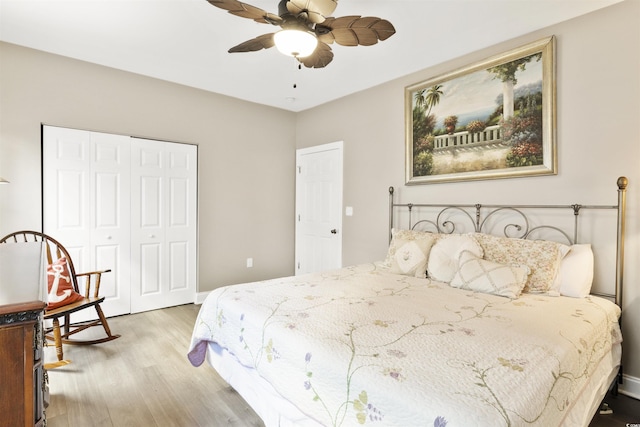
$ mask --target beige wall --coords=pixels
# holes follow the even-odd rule
[[[616,204],[616,178],[623,174],[629,178],[626,282],[624,316],[626,373],[640,379],[640,285],[639,240],[640,134],[640,1],[629,0],[611,7],[463,57],[298,114],[296,137],[298,148],[339,140],[344,140],[345,160],[344,205],[354,207],[354,217],[343,217],[344,263],[349,264],[384,258],[387,242],[387,188],[392,184],[404,201],[424,201],[481,203],[553,203]],[[404,87],[551,35],[557,36],[557,101],[559,173],[555,176],[412,186],[404,186]],[[429,54],[430,50],[439,48],[437,41],[417,48],[414,54]]]
[[[197,144],[199,159],[199,292],[207,291],[222,285],[293,274],[295,147],[295,114],[288,112],[166,82],[0,42],[0,175],[12,183],[0,187],[0,236],[19,229],[41,229],[40,123],[45,124]],[[245,260],[253,256],[254,268],[247,269]]]

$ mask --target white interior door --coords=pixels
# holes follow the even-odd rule
[[[135,178],[131,185],[132,205],[132,247],[131,266],[132,274],[131,313],[194,302],[196,289],[196,214],[197,147],[191,145],[166,143],[135,138],[132,142],[132,174]]]
[[[343,158],[343,144],[342,141],[304,149],[297,150],[296,155],[297,177],[296,182],[296,228],[295,269],[296,275],[338,268],[342,266],[342,214]]]
[[[129,276],[130,221],[129,190],[130,181],[129,138],[121,135],[102,134],[73,129],[43,126],[43,230],[63,244],[69,251],[78,272],[108,269],[113,270],[102,277],[100,294],[106,297],[102,306],[107,317],[129,313],[130,305]],[[94,312],[81,314],[94,316]]]

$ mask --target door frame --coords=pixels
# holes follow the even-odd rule
[[[297,276],[298,272],[298,264],[300,256],[300,243],[298,215],[301,208],[300,201],[305,199],[301,196],[303,189],[299,184],[299,176],[300,160],[302,156],[311,155],[333,150],[337,150],[340,158],[340,166],[337,170],[338,191],[336,195],[336,205],[339,211],[337,216],[338,220],[337,229],[340,231],[336,234],[339,241],[338,249],[339,251],[338,258],[342,261],[343,231],[343,219],[342,212],[343,208],[344,178],[343,166],[344,164],[344,141],[337,141],[331,143],[323,144],[296,150],[296,172],[295,215],[295,248],[294,271]]]

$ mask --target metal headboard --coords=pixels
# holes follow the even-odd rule
[[[394,188],[389,186],[389,242],[392,238],[391,231],[394,226],[394,210],[403,208],[407,210],[408,221],[407,228],[412,229],[425,226],[438,233],[453,233],[457,231],[458,224],[450,219],[452,214],[460,215],[464,221],[468,220],[474,232],[485,232],[492,219],[503,214],[509,214],[514,217],[506,222],[502,231],[504,236],[527,239],[532,239],[538,236],[543,231],[557,233],[565,243],[572,244],[579,243],[578,236],[580,213],[585,210],[617,210],[616,250],[615,260],[615,294],[593,293],[593,294],[614,299],[616,304],[622,308],[623,287],[626,190],[629,180],[625,177],[619,177],[617,183],[618,201],[617,205],[583,205],[579,204],[563,205],[528,205],[460,204],[456,205],[444,204],[432,204],[394,203]],[[530,216],[532,212],[541,210],[548,211],[569,210],[574,214],[572,230],[568,232],[558,226],[550,225],[543,225],[531,226]],[[436,210],[435,218],[414,220],[412,215],[415,208],[427,208]]]

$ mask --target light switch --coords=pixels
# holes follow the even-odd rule
[[[348,216],[353,216],[353,207],[347,206],[345,210],[345,215]]]

